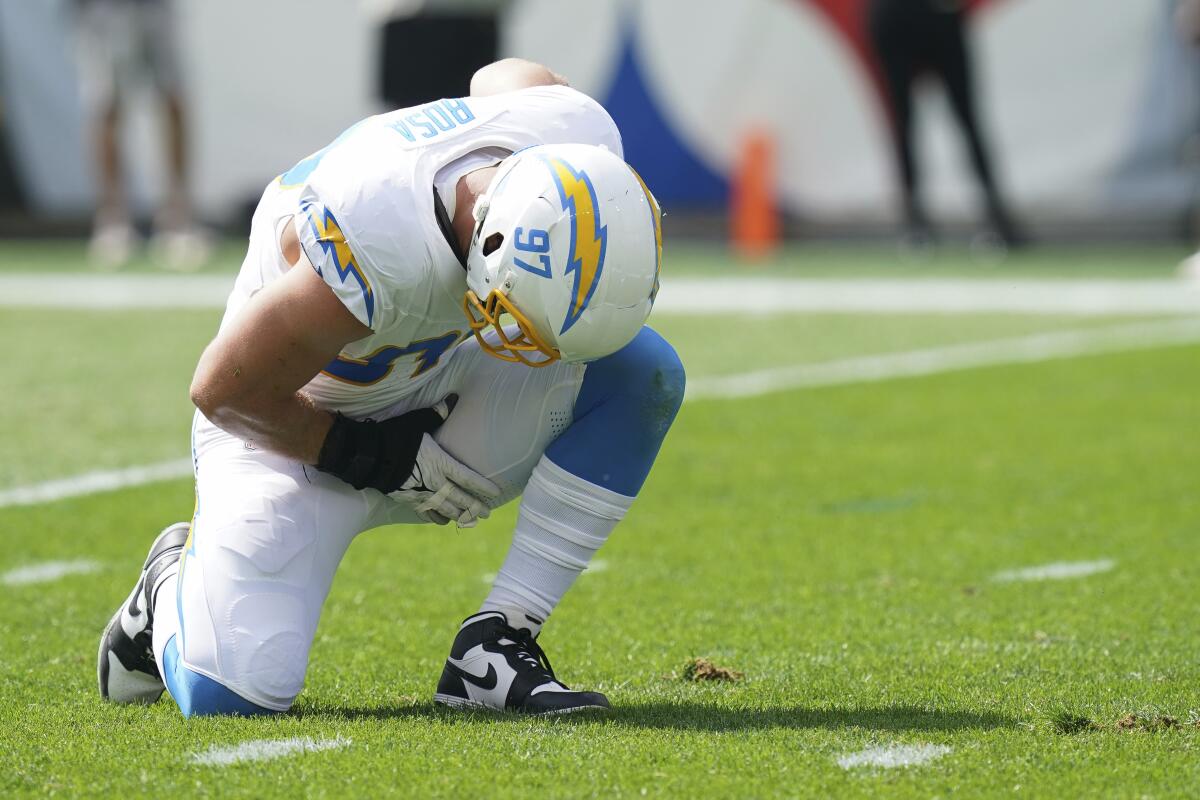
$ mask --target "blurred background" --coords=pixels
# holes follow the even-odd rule
[[[1200,155],[1200,23],[1189,0],[682,0],[571,2],[548,0],[362,0],[331,5],[314,1],[0,0],[0,238],[93,237],[92,257],[115,267],[134,254],[142,235],[169,234],[159,254],[183,269],[199,265],[225,234],[241,234],[264,184],[363,116],[439,96],[465,94],[471,71],[498,56],[517,55],[544,62],[607,106],[624,133],[628,158],[657,193],[669,214],[668,237],[739,242],[743,254],[769,253],[777,242],[884,240],[920,248],[945,239],[1000,251],[1029,244],[1139,242],[1175,247],[1183,257],[1194,240]]]

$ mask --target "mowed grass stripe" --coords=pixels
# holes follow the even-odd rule
[[[1033,363],[1050,360],[1200,342],[1200,318],[1175,318],[1165,320],[1061,331],[893,353],[863,356],[717,377],[701,377],[688,380],[687,401],[749,397],[781,391],[924,376],[960,370],[1017,363]],[[77,476],[0,491],[0,507],[34,504],[185,477],[191,473],[191,461],[182,459],[116,470],[90,472]]]

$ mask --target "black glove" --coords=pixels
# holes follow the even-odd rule
[[[342,479],[357,489],[372,488],[386,494],[399,489],[413,473],[423,437],[440,427],[457,402],[457,396],[452,394],[433,407],[414,410],[394,418],[378,422],[370,420],[357,421],[337,413],[323,444],[316,464],[317,468]]]

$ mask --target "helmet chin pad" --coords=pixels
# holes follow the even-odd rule
[[[464,294],[463,309],[471,329],[482,349],[491,355],[505,361],[523,364],[530,367],[544,367],[560,359],[559,352],[545,342],[528,319],[508,299],[499,288],[492,290],[482,302],[473,290],[469,290]],[[508,314],[516,324],[517,329],[514,336],[507,332],[501,320],[503,314]],[[496,333],[494,337],[484,335],[490,329]],[[495,338],[495,343],[488,340]]]

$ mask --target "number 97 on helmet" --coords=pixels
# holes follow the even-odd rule
[[[661,209],[647,186],[629,165],[605,148],[583,145],[549,145],[527,148],[503,160],[487,190],[474,207],[475,226],[467,261],[468,290],[462,303],[471,328],[483,349],[497,358],[541,367],[560,359],[567,362],[587,362],[609,355],[631,342],[646,321],[658,290],[662,256]]]

